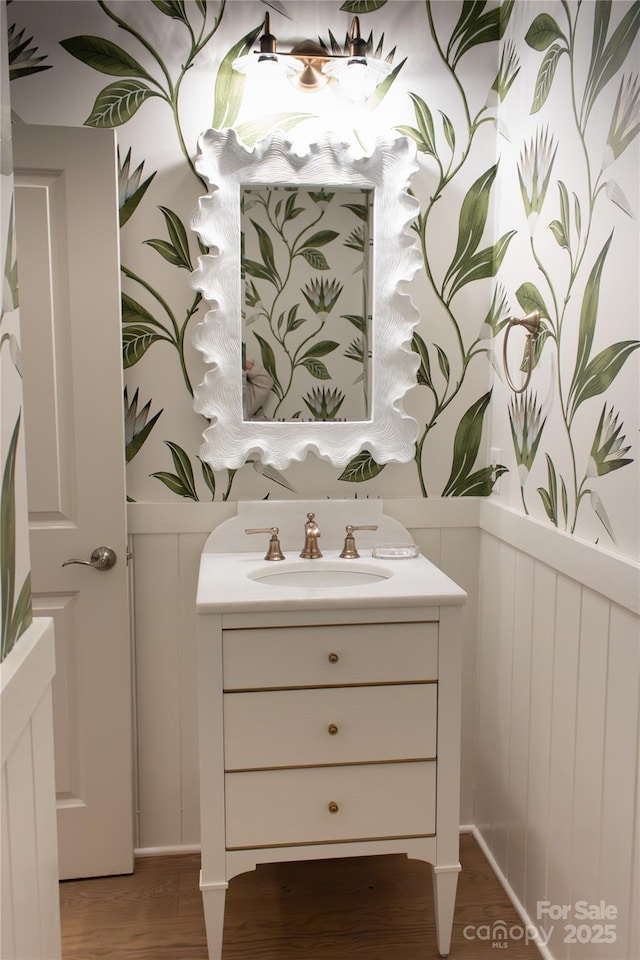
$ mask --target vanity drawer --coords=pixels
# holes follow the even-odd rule
[[[429,835],[435,834],[436,762],[361,765],[231,773],[226,775],[226,843],[228,849]]]
[[[223,631],[223,673],[225,690],[298,687],[436,680],[437,676],[438,646],[438,622],[409,622],[405,623],[365,624],[227,630]]]
[[[436,754],[437,683],[425,684],[329,688],[224,694],[225,768],[229,770],[274,767],[433,758]]]

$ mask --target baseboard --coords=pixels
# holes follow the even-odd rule
[[[519,916],[523,926],[527,930],[539,930],[539,925],[532,920],[503,873],[478,829],[474,824],[469,827],[461,827],[461,832],[470,832],[476,841],[490,865],[494,873]],[[546,945],[532,939],[529,941],[534,943],[544,960],[556,960]]]
[[[142,858],[166,856],[174,856],[198,854],[201,852],[201,844],[184,844],[186,845],[162,846],[138,848],[134,849],[134,858]]]

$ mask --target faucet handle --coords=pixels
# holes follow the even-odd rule
[[[282,552],[278,536],[279,532],[279,527],[273,527],[269,528],[245,528],[245,534],[271,533],[271,537],[268,546],[267,552],[264,559],[268,561],[275,561],[284,560],[285,556]]]
[[[339,556],[340,558],[351,559],[357,558],[360,556],[357,550],[354,537],[353,532],[357,530],[377,530],[379,525],[346,525],[346,535],[343,549]]]

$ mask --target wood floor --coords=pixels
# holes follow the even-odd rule
[[[430,960],[437,957],[430,865],[395,855],[356,859],[265,865],[231,880],[226,901],[223,960]],[[199,855],[138,859],[132,876],[64,882],[60,884],[64,960],[207,960],[206,941],[199,888]],[[469,834],[461,835],[461,873],[459,883],[450,960],[539,960],[540,955],[533,944],[524,942],[522,924],[473,837]],[[500,931],[506,929],[507,938],[496,943]]]

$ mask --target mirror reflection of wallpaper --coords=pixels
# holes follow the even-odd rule
[[[359,421],[368,419],[368,296],[371,253],[372,191],[343,188],[294,189],[278,185],[243,189],[241,198],[243,253],[243,349],[246,360],[244,367],[249,384],[257,369],[268,376],[272,388],[258,408],[245,409],[245,416],[281,420],[340,420]]]

